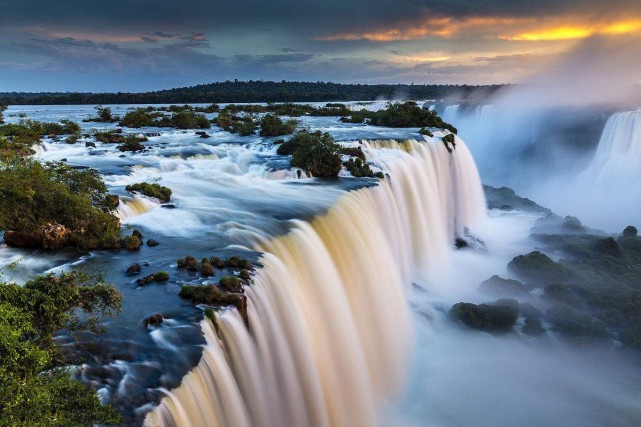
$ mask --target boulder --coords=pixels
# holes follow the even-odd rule
[[[526,255],[520,255],[516,257],[509,263],[507,267],[510,272],[529,283],[538,284],[547,284],[564,281],[570,277],[569,270],[563,265],[552,260],[544,254],[538,251],[534,251]]]
[[[154,281],[155,277],[154,273],[150,275],[146,276],[137,280],[136,282],[138,286],[145,286],[150,284]]]
[[[449,314],[450,318],[467,326],[476,329],[488,332],[504,333],[510,331],[518,318],[518,308],[483,304],[478,305],[470,303],[465,303],[461,302],[456,304],[450,309]]]
[[[525,303],[520,303],[519,308],[519,312],[523,317],[530,318],[541,318],[543,315],[542,311],[532,304],[528,302],[523,302]]]
[[[29,233],[25,232],[13,231],[9,230],[4,233],[4,240],[6,244],[10,247],[29,248],[37,248],[42,247],[42,235],[39,233]]]
[[[97,145],[93,142],[89,141],[85,143],[86,148],[87,147],[91,147],[95,148],[96,146]]]
[[[623,231],[623,236],[628,237],[633,237],[637,236],[638,232],[637,228],[633,226],[629,225],[631,226],[627,226]]]
[[[152,239],[148,239],[147,241],[147,245],[150,247],[154,247],[159,245],[159,242],[156,240]]]
[[[148,327],[152,325],[158,324],[163,322],[163,316],[160,314],[155,314],[145,319],[144,322],[145,326]]]
[[[616,258],[622,258],[624,255],[623,249],[616,240],[612,237],[608,237],[606,238],[600,239],[595,242],[595,249],[601,253],[606,254],[612,256]]]
[[[134,229],[132,233],[132,235],[138,237],[139,239],[143,239],[143,235],[142,234],[139,230],[135,229]]]
[[[141,270],[141,266],[137,263],[132,265],[126,270],[126,274],[131,275],[133,275],[139,273]]]
[[[526,334],[534,336],[539,335],[545,333],[545,329],[542,327],[541,320],[537,318],[525,318],[525,324],[522,328],[522,332]]]
[[[529,293],[524,284],[517,280],[509,279],[504,279],[496,275],[495,275],[480,284],[479,288],[483,293],[501,296],[523,296]]]
[[[587,230],[581,223],[579,219],[575,217],[571,216],[566,216],[562,225],[562,231],[570,233],[583,233]]]

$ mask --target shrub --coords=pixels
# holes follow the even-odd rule
[[[133,128],[148,127],[156,125],[156,119],[160,117],[164,117],[162,113],[155,112],[155,113],[145,108],[137,108],[126,113],[119,123],[121,127],[122,126]]]
[[[244,269],[240,272],[239,276],[241,279],[246,280],[250,280],[251,278],[250,274],[248,269]]]
[[[199,285],[195,286],[189,285],[183,285],[179,293],[180,297],[188,300],[196,304],[203,304],[223,306],[231,305],[237,308],[242,317],[246,320],[247,319],[246,306],[246,297],[243,295],[235,293],[227,293],[221,292],[215,285]]]
[[[142,151],[145,147],[140,142],[147,141],[147,138],[143,136],[127,135],[124,139],[123,143],[118,148],[121,152],[132,151]]]
[[[221,110],[215,120],[216,125],[222,128],[227,130],[233,123],[233,121],[228,111],[226,110]]]
[[[132,251],[137,250],[142,246],[142,242],[140,238],[139,237],[134,235],[129,235],[131,236],[126,236],[124,239],[124,247],[128,250]]]
[[[293,119],[283,122],[279,116],[272,114],[266,114],[262,119],[260,123],[260,135],[267,137],[278,136],[290,134],[294,132],[299,121]]]
[[[215,275],[215,272],[213,266],[208,261],[206,262],[202,261],[200,265],[200,272],[203,277],[207,277]]]
[[[210,263],[215,267],[221,269],[225,267],[225,262],[221,259],[217,257],[211,257],[210,259]]]
[[[424,127],[422,127],[419,131],[420,134],[423,135],[430,137],[434,137],[433,136],[432,132],[428,129]]]
[[[220,277],[218,285],[223,289],[229,292],[238,293],[242,293],[242,284],[239,278],[232,276],[225,276],[221,278]]]
[[[169,202],[171,197],[172,191],[168,188],[161,185],[157,183],[150,183],[144,182],[142,183],[138,183],[126,186],[126,190],[130,192],[138,192],[148,197],[156,198],[161,202],[165,203]]]
[[[315,177],[333,177],[338,175],[342,166],[340,156],[341,147],[333,139],[328,133],[323,134],[319,131],[313,132],[303,130],[298,132],[288,141],[279,146],[277,153],[283,155],[292,154],[292,158],[291,162],[292,166],[302,168]]]
[[[163,271],[160,271],[154,274],[154,280],[158,282],[163,282],[168,280],[169,279],[169,275],[168,273]]]
[[[99,132],[94,134],[95,139],[100,142],[105,143],[125,143],[125,137],[121,131],[113,130],[115,131],[103,132]]]
[[[457,133],[456,128],[443,121],[434,110],[425,110],[421,108],[413,101],[408,101],[404,103],[392,103],[388,104],[386,109],[374,112],[361,112],[361,115],[366,115],[369,119],[369,124],[377,126],[396,127],[417,127],[421,128],[426,127],[433,127],[446,129],[455,134]]]
[[[66,244],[85,249],[114,248],[119,246],[120,234],[118,218],[105,211],[104,203],[107,189],[98,172],[92,169],[78,170],[62,163],[48,163],[42,164],[33,160],[0,165],[0,229],[13,231],[25,236],[35,236],[37,240],[43,241],[42,229],[47,224],[60,224],[71,232]]]
[[[443,143],[447,150],[451,153],[455,148],[456,147],[455,138],[454,134],[450,133],[442,137],[441,139]]]
[[[181,129],[207,129],[211,127],[211,124],[204,114],[199,114],[192,111],[180,111],[180,112],[173,114],[170,119],[171,124],[175,127]]]
[[[248,136],[254,134],[258,126],[251,116],[246,115],[240,120],[234,120],[232,124],[231,129],[227,129],[233,133],[237,133],[241,136]]]
[[[4,104],[0,104],[0,124],[4,124],[4,112],[8,107],[8,106]]]
[[[241,258],[237,256],[231,256],[225,261],[224,266],[228,268],[232,268],[251,269],[252,267],[251,262],[245,258]]]

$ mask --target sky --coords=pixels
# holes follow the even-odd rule
[[[641,52],[641,0],[279,0],[235,0],[231,1],[193,0],[112,0],[108,1],[74,0],[0,0],[0,91],[146,91],[234,79],[320,81],[349,83],[488,84],[528,82],[563,69],[579,54],[599,65],[589,78],[602,79],[608,70],[627,70],[620,79],[641,84],[638,62]]]

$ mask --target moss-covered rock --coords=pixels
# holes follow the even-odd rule
[[[132,251],[139,250],[142,245],[142,240],[138,237],[134,235],[124,237],[123,245],[127,250]]]
[[[165,203],[169,202],[172,194],[172,190],[157,183],[151,183],[143,182],[141,183],[132,184],[126,186],[126,190],[133,193],[140,193],[148,197],[156,198],[161,202]]]
[[[546,255],[538,251],[533,251],[528,254],[515,257],[507,266],[508,270],[513,274],[529,283],[538,284],[548,284],[556,282],[562,282],[566,280],[570,277],[570,273],[564,265],[553,261]]]
[[[200,285],[196,286],[188,285],[183,285],[180,291],[179,296],[192,302],[198,304],[204,304],[220,306],[226,306],[230,305],[236,307],[246,323],[247,321],[246,296],[238,293],[227,293],[220,291],[215,285]]]
[[[212,265],[209,261],[205,262],[203,260],[200,265],[200,272],[201,276],[205,277],[209,277],[214,275],[215,273],[214,269]]]
[[[160,282],[164,282],[168,280],[169,279],[169,275],[167,272],[163,271],[159,271],[154,274],[154,281]]]
[[[232,276],[225,276],[220,278],[219,283],[218,282],[219,287],[229,292],[236,293],[242,293],[243,291],[242,287],[242,283],[239,278]]]
[[[534,336],[544,334],[545,330],[542,326],[540,318],[525,318],[525,324],[522,328],[522,332],[526,334]]]
[[[517,280],[509,279],[504,279],[496,275],[495,275],[480,284],[479,289],[483,292],[488,294],[506,296],[521,296],[526,295],[528,291],[524,284]]]
[[[449,317],[456,321],[459,321],[469,327],[487,332],[502,333],[510,331],[518,318],[518,308],[483,304],[478,305],[470,303],[465,303],[461,302],[454,305],[449,312]]]

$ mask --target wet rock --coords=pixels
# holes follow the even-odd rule
[[[206,139],[211,137],[207,132],[201,131],[197,131],[199,132],[195,132],[195,134],[200,136],[202,138]]]
[[[513,211],[514,209],[514,207],[510,205],[506,204],[505,204],[501,206],[500,205],[499,210],[506,211]]]
[[[457,249],[461,249],[469,246],[468,242],[463,239],[459,238],[456,238],[455,241],[455,245]]]
[[[88,141],[85,143],[85,147],[90,147],[95,148],[96,146],[96,144],[94,142]]]
[[[126,270],[126,274],[130,275],[134,275],[140,272],[141,270],[141,266],[137,263],[132,265]]]
[[[168,280],[169,279],[169,275],[168,273],[163,271],[158,271],[160,272],[155,273],[153,277],[156,282],[164,282]]]
[[[39,233],[29,233],[9,230],[5,232],[4,236],[4,240],[6,244],[10,247],[29,248],[35,248],[42,247],[42,235]]]
[[[172,209],[176,208],[175,204],[162,204],[161,207],[163,208]]]
[[[530,283],[537,284],[548,284],[558,282],[562,282],[569,278],[570,274],[567,268],[561,264],[553,261],[544,254],[538,251],[534,251],[528,254],[517,256],[509,263],[507,267],[510,272]]]
[[[537,318],[525,318],[525,324],[522,328],[522,332],[526,334],[534,336],[539,335],[545,333],[545,329],[542,327],[541,320]]]
[[[144,238],[143,237],[142,233],[139,230],[135,229],[134,229],[132,233],[132,235],[138,237],[140,239]]]
[[[571,216],[566,216],[563,223],[561,228],[564,232],[575,233],[585,233],[587,229],[583,226],[578,218]]]
[[[523,296],[529,293],[526,286],[517,280],[509,279],[504,279],[496,275],[495,275],[480,284],[479,289],[483,292],[487,294],[509,296]]]
[[[214,275],[215,273],[213,266],[208,261],[206,262],[201,262],[200,268],[200,272],[201,276],[205,277],[209,277]]]
[[[159,245],[160,243],[156,240],[152,239],[148,239],[147,241],[147,245],[150,247],[154,247]]]
[[[152,325],[155,325],[163,322],[163,316],[160,314],[156,314],[146,318],[144,321],[145,326],[148,327]]]
[[[518,318],[518,308],[503,306],[498,306],[485,304],[475,305],[477,304],[459,302],[450,309],[449,314],[450,318],[467,326],[476,329],[488,332],[493,332],[497,333],[510,331]]]
[[[67,244],[71,236],[71,231],[63,225],[59,224],[46,223],[42,228],[42,245],[44,249],[50,249],[52,250],[59,249]]]
[[[123,245],[127,250],[134,251],[139,249],[142,245],[142,240],[138,237],[134,235],[130,235],[132,236],[126,236],[122,243],[122,247]]]
[[[150,284],[154,281],[155,275],[153,274],[146,276],[137,280],[136,282],[138,286],[145,286]]]
[[[188,256],[186,257],[185,258],[185,263],[187,270],[192,271],[198,271],[199,269],[199,262],[192,256]]]
[[[522,316],[528,318],[541,318],[543,314],[542,311],[532,304],[528,302],[523,302],[525,303],[520,303],[519,307],[519,311]]]

